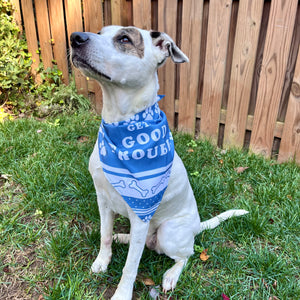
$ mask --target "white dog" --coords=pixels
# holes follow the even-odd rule
[[[164,273],[162,286],[164,291],[174,289],[184,266],[193,253],[194,237],[203,230],[216,227],[224,220],[231,217],[246,214],[246,210],[229,210],[205,222],[200,222],[197,206],[184,165],[172,147],[172,137],[165,122],[160,128],[152,127],[151,121],[156,115],[155,124],[165,118],[156,103],[157,99],[158,83],[157,70],[170,56],[174,63],[188,62],[186,55],[179,49],[168,35],[160,32],[143,30],[133,27],[106,26],[98,34],[74,32],[71,36],[71,44],[72,48],[71,59],[74,66],[80,69],[84,75],[95,79],[100,83],[103,93],[103,106],[102,117],[104,121],[100,128],[98,141],[90,158],[89,169],[95,185],[101,220],[101,244],[99,254],[92,266],[92,271],[96,273],[106,271],[112,255],[111,247],[113,239],[130,244],[129,251],[120,282],[112,299],[131,299],[140,259],[145,245],[159,253],[163,253],[175,260],[174,266]],[[131,225],[130,234],[118,234],[113,237],[113,222],[115,213],[128,217]],[[139,162],[140,170],[136,173],[131,170],[111,166],[109,155],[123,162]],[[149,171],[148,167],[154,157],[160,165],[161,160],[166,160],[166,166]],[[143,209],[130,203],[131,200],[146,203],[148,215],[140,216],[144,213]],[[121,127],[133,134],[122,138],[119,131]],[[150,179],[146,175],[158,170],[164,172]],[[163,198],[150,205],[146,202],[161,197]],[[119,145],[115,145],[113,138],[120,141]],[[146,185],[152,183],[152,189]],[[122,173],[116,175],[117,169]],[[149,162],[144,164],[144,159]]]

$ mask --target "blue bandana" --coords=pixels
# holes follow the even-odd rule
[[[154,105],[135,115],[128,120],[115,123],[106,123],[103,119],[100,126],[98,138],[98,143],[100,159],[103,169],[105,175],[108,180],[119,193],[135,213],[145,222],[150,220],[154,214],[160,203],[168,184],[169,179],[174,156],[174,145],[172,135],[169,129],[166,116],[159,108],[156,102]],[[159,96],[158,101],[164,97]]]

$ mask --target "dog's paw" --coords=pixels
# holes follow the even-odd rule
[[[97,259],[96,259],[92,265],[91,267],[91,271],[94,273],[103,273],[107,271],[108,264],[104,263]]]
[[[165,293],[169,291],[170,290],[174,290],[174,289],[176,286],[179,276],[176,279],[176,276],[172,276],[171,274],[167,275],[165,274],[164,278],[163,279],[162,288],[163,286],[163,292]]]
[[[186,263],[186,260],[180,260],[182,261],[178,261],[173,267],[166,271],[163,277],[163,284],[162,282],[163,292],[165,293],[170,290],[174,290],[183,268]]]

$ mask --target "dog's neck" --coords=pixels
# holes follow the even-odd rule
[[[159,87],[158,83],[157,74],[154,74],[144,86],[140,87],[127,87],[120,84],[109,83],[101,84],[102,91],[103,95],[103,102],[102,117],[107,123],[111,123],[123,121],[128,119],[133,116],[137,113],[142,111],[155,103]]]

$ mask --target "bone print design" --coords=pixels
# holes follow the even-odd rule
[[[126,188],[126,185],[124,180],[120,180],[120,181],[113,183],[112,182],[112,186],[116,188],[117,187],[122,188]]]
[[[170,176],[170,171],[171,173],[170,169],[161,179],[158,184],[154,186],[151,188],[152,194],[155,194],[159,187],[165,183],[165,179],[166,181]]]
[[[130,184],[129,183],[129,188],[133,189],[139,192],[143,198],[145,198],[149,192],[149,190],[147,189],[143,190],[145,189],[143,189],[139,186],[138,185],[136,180],[132,180]]]

